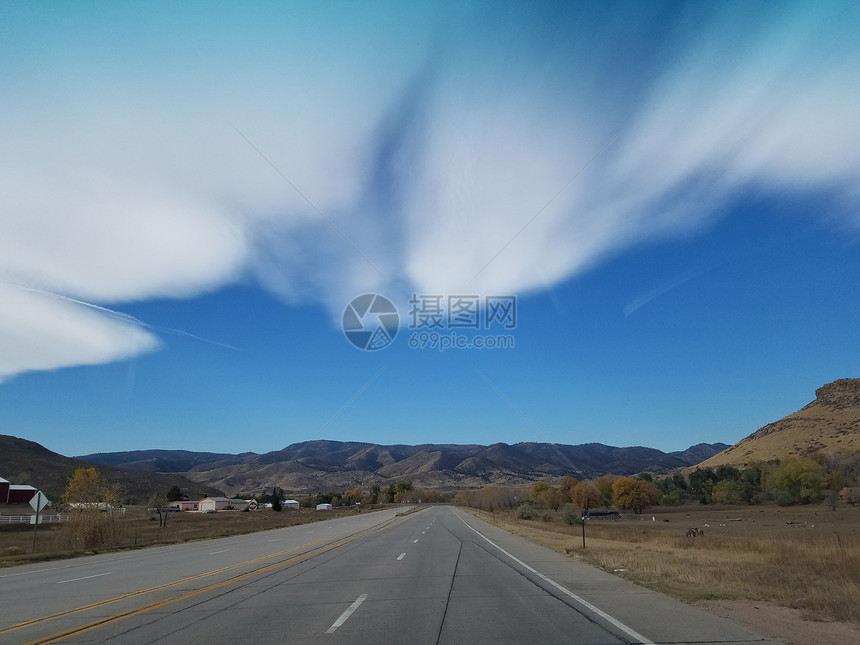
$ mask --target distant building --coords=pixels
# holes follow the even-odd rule
[[[323,504],[319,504],[316,506],[316,510],[332,510],[332,505],[329,503],[321,503]]]
[[[169,503],[169,507],[171,510],[186,511],[195,511],[199,510],[199,501],[187,501],[183,500],[181,501],[176,501]]]
[[[282,502],[282,508],[300,509],[300,503],[296,500],[289,499]]]
[[[199,511],[204,512],[226,510],[235,510],[242,511],[249,507],[249,501],[241,499],[231,499],[224,497],[209,497],[199,501],[198,505]]]

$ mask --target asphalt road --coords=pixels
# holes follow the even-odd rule
[[[400,517],[389,511],[216,540],[17,567],[0,571],[0,643],[58,642],[165,643],[299,643],[424,644],[576,643],[585,645],[627,643],[773,643],[740,627],[530,543],[450,507],[433,507]]]

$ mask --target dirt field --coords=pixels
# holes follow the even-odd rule
[[[832,642],[857,642],[860,635],[860,508],[841,505],[835,512],[823,506],[783,507],[692,506],[659,508],[640,516],[628,515],[620,520],[591,520],[586,522],[586,549],[582,548],[581,527],[562,524],[560,512],[551,512],[550,522],[517,520],[514,511],[478,514],[524,537],[628,579],[731,619],[787,643]],[[699,528],[705,533],[695,538],[684,535],[691,528]]]
[[[262,510],[250,512],[220,511],[216,513],[204,514],[193,512],[170,512],[166,527],[159,527],[158,521],[151,519],[151,515],[144,507],[129,507],[123,520],[119,545],[109,548],[138,548],[147,546],[226,536],[301,524],[359,513],[355,507],[325,511],[317,511],[313,509],[285,510],[281,512]],[[33,526],[0,524],[0,567],[13,565],[28,561],[74,556],[81,553],[71,551],[67,525],[61,524],[48,524],[40,525],[37,532],[37,548],[35,556],[31,554],[33,543]]]

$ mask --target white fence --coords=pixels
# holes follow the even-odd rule
[[[29,524],[33,522],[34,514],[32,515],[0,515],[0,524],[7,523],[22,523]],[[50,515],[40,514],[40,523],[46,523],[63,522],[68,520],[69,516],[68,514],[58,514]]]

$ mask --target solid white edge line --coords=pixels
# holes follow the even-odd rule
[[[55,584],[61,584],[83,580],[104,576],[113,574],[111,572],[105,572],[107,573],[93,574],[95,575],[86,576],[68,580],[59,581]]]
[[[470,525],[458,514],[457,516],[463,524],[501,552],[527,570],[531,572],[600,617],[636,640],[643,645],[655,645],[655,643],[579,596],[575,594],[561,585],[514,556],[484,535],[479,531]]]
[[[397,558],[398,561],[402,560],[406,555],[406,553],[401,553]]]
[[[231,549],[223,549],[225,550],[221,550],[208,553],[211,555],[223,553],[227,552]]]
[[[327,634],[334,633],[339,627],[343,625],[352,614],[363,602],[367,597],[366,593],[359,596],[337,619],[326,632]]]

